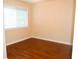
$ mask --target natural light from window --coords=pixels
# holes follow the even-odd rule
[[[4,7],[4,25],[5,29],[17,28],[28,27],[28,10],[16,8]]]

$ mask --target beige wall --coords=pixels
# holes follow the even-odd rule
[[[74,15],[73,11],[74,13],[73,6],[73,0],[48,0],[41,2],[33,4],[23,2],[14,0],[6,0],[4,1],[6,5],[14,6],[15,5],[17,7],[24,8],[28,8],[29,10],[29,27],[27,28],[15,29],[5,30],[6,42],[8,44],[13,43],[17,41],[21,41],[22,39],[27,38],[31,36],[31,37],[44,38],[50,41],[55,41],[64,43],[69,44],[73,43],[71,42],[72,40],[72,31],[73,25],[72,27],[73,23],[73,13]]]
[[[30,20],[32,19],[31,14],[32,16],[32,9],[30,8],[32,8],[31,4],[22,2],[21,1],[11,0],[4,0],[4,5],[7,6],[7,5],[13,7],[14,6],[15,7],[16,6],[18,8],[23,8],[27,9],[28,7],[29,13],[29,26],[27,28],[23,28],[11,29],[5,29],[5,35],[6,43],[9,44],[19,41],[24,40],[24,39],[29,37],[30,35],[30,30],[31,32],[30,27]]]
[[[73,17],[73,0],[49,0],[47,1],[34,4],[33,9],[33,13],[32,28],[32,36],[40,38],[46,38],[47,40],[60,42],[64,43],[71,44],[71,42],[72,38],[71,40],[72,31]]]

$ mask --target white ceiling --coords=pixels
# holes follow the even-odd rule
[[[40,2],[45,0],[20,0],[26,2],[35,3]]]

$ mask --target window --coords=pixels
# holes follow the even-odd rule
[[[28,12],[25,11],[27,10],[17,9],[16,12],[17,18],[16,16],[17,20],[16,19],[17,25],[15,26],[20,27],[27,27],[28,25]]]
[[[9,28],[16,28],[27,27],[28,25],[28,10],[23,9],[19,9],[7,7],[4,7],[4,26],[6,29]]]

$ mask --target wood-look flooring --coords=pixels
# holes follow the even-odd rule
[[[72,50],[71,46],[57,43],[53,42],[46,41],[38,39],[32,38],[25,40],[21,42],[20,42],[7,46],[7,55],[8,59],[71,59],[71,54]]]

